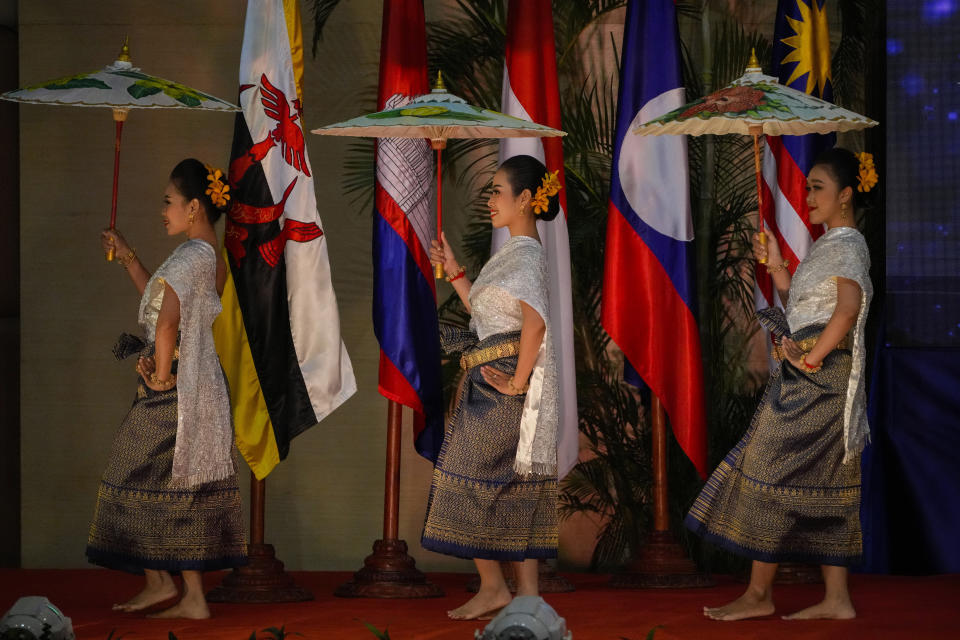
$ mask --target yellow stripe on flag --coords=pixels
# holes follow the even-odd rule
[[[283,0],[283,4],[290,46],[291,55],[298,100],[299,98],[303,104],[303,75],[304,71],[302,37],[302,30],[298,0]]]
[[[251,353],[226,250],[224,248],[223,257],[227,265],[227,279],[221,299],[223,310],[214,322],[213,331],[218,354],[229,384],[234,422],[236,445],[258,480],[265,478],[280,461],[274,432]]]

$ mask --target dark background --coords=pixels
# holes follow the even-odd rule
[[[886,178],[886,290],[887,343],[893,346],[960,346],[960,143],[960,0],[889,0],[887,7],[887,139]]]

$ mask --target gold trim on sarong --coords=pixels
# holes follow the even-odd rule
[[[816,344],[819,339],[821,334],[795,342],[804,353],[809,353]],[[842,350],[851,350],[852,343],[849,334],[844,336],[835,348]],[[781,362],[784,358],[785,354],[782,347],[778,344],[774,344],[773,349],[773,357],[777,362]]]
[[[507,342],[488,347],[486,347],[462,356],[460,362],[461,369],[468,370],[482,364],[506,357],[518,355],[520,350],[520,342],[518,340],[514,342]]]

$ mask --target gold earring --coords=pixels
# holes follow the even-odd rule
[[[847,218],[847,203],[842,201],[841,206],[841,214],[840,214],[842,218]]]
[[[194,224],[195,218],[195,213],[191,212],[188,217],[188,224],[190,225]]]

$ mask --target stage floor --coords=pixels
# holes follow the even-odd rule
[[[179,640],[249,640],[253,631],[282,626],[307,640],[374,639],[362,622],[388,629],[391,640],[433,639],[468,640],[485,622],[453,622],[444,613],[469,597],[463,589],[469,576],[460,574],[432,574],[428,576],[447,592],[444,598],[420,600],[340,599],[330,595],[335,587],[349,578],[349,573],[321,572],[294,572],[297,583],[314,591],[316,601],[282,605],[210,605],[214,618],[203,621],[150,621],[139,615],[111,612],[109,605],[134,593],[141,583],[137,577],[104,570],[0,570],[0,613],[7,610],[19,596],[43,594],[72,618],[77,638],[105,640],[112,631],[128,640],[168,640],[171,630]],[[548,594],[546,599],[566,620],[575,640],[642,640],[657,625],[656,640],[695,639],[797,639],[960,638],[956,613],[960,600],[960,575],[923,577],[853,575],[852,591],[859,618],[851,621],[784,621],[776,617],[732,623],[712,622],[701,617],[701,606],[721,604],[738,595],[744,585],[722,577],[718,586],[710,589],[625,591],[607,588],[607,575],[567,574],[578,590],[564,594]],[[821,594],[821,585],[778,586],[775,596],[779,613],[789,612],[814,603]],[[207,574],[207,586],[218,585],[223,573]]]

